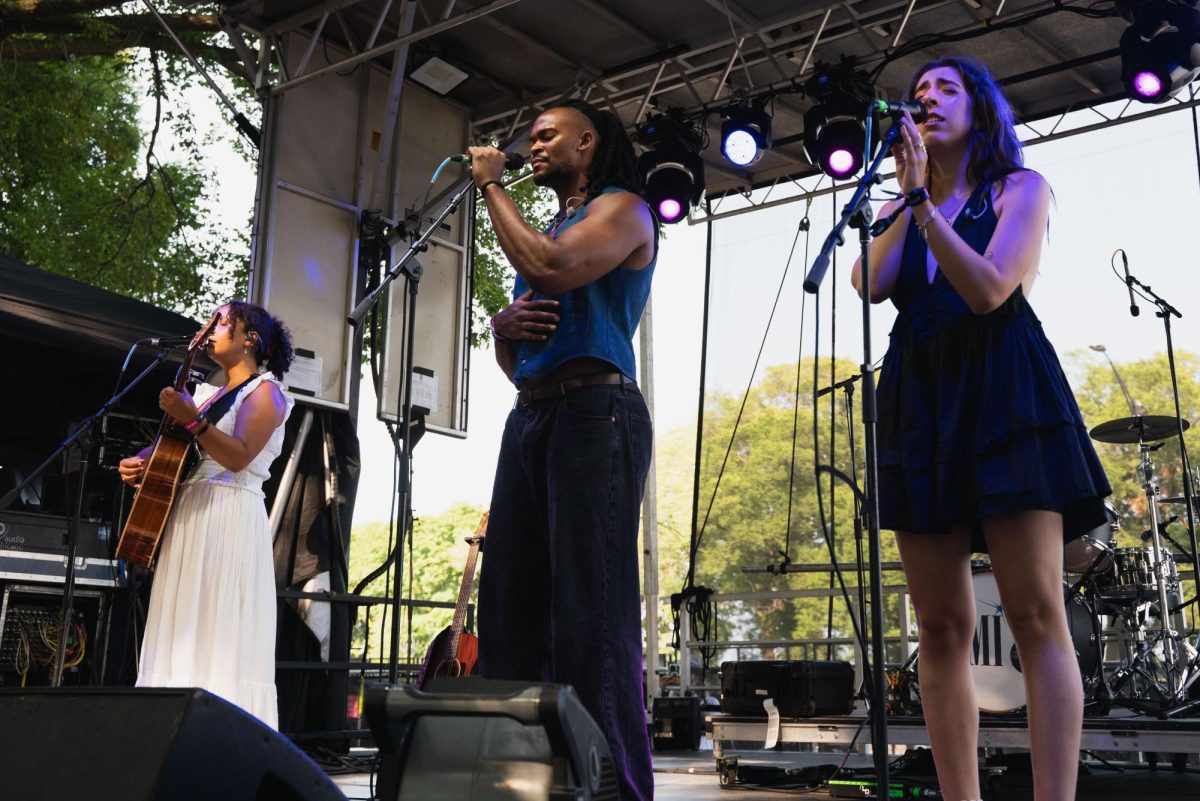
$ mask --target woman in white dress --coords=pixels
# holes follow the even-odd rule
[[[272,548],[262,486],[270,466],[281,451],[286,420],[294,403],[278,382],[292,361],[293,351],[288,329],[259,306],[232,300],[221,307],[219,321],[205,348],[209,356],[224,369],[225,386],[198,385],[195,398],[169,387],[160,392],[159,407],[194,434],[202,457],[182,483],[165,529],[156,568],[139,667],[138,686],[169,687],[201,687],[228,700],[277,729],[278,718],[275,673],[276,598]],[[121,478],[132,486],[137,484],[149,453],[148,449],[119,463]]]

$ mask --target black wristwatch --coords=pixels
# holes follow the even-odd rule
[[[924,187],[916,187],[905,195],[907,206],[915,206],[929,200],[930,196],[928,190]]]

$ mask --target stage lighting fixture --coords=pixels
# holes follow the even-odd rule
[[[865,133],[864,112],[866,100],[845,96],[831,96],[822,100],[805,113],[804,147],[809,159],[825,173],[836,179],[844,179],[858,172],[862,166]]]
[[[1129,98],[1145,103],[1162,103],[1183,88],[1200,74],[1200,13],[1193,3],[1169,2],[1154,0],[1130,7],[1129,13],[1134,23],[1121,35],[1122,78]]]
[[[699,155],[702,143],[701,137],[694,127],[685,122],[677,115],[660,115],[648,121],[638,132],[637,140],[648,148],[638,159],[637,167],[644,184],[644,198],[662,223],[675,223],[686,217],[692,206],[699,202],[705,186],[704,165]]]
[[[761,157],[763,152],[771,146],[771,119],[761,105],[749,106],[743,104],[730,107],[722,111],[722,115],[726,118],[722,125],[722,153],[729,162],[740,167],[746,167],[758,161]]]
[[[804,147],[809,160],[823,172],[836,179],[844,179],[858,172],[862,167],[864,149],[866,105],[873,95],[869,78],[846,63],[839,67],[821,69],[806,83],[805,92],[815,103],[804,115]]]

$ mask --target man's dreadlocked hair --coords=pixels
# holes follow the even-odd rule
[[[568,100],[553,106],[575,110],[588,118],[597,133],[596,151],[588,170],[586,190],[588,197],[597,197],[606,187],[615,186],[640,195],[643,191],[643,185],[636,167],[636,157],[632,144],[619,119],[611,111],[603,111],[591,104],[580,100]]]

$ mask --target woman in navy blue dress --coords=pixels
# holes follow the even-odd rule
[[[879,392],[880,527],[895,531],[919,628],[921,696],[943,798],[979,799],[977,760],[978,711],[969,663],[977,616],[970,562],[972,552],[988,552],[1025,681],[1036,801],[1065,801],[1074,797],[1083,702],[1082,682],[1066,620],[1062,578],[1062,544],[1104,522],[1103,497],[1111,492],[1057,358],[1027,300],[1037,275],[1042,243],[1047,231],[1051,191],[1041,174],[1025,169],[1010,107],[991,75],[977,62],[952,56],[924,65],[915,73],[908,96],[925,104],[929,115],[919,126],[905,113],[894,154],[901,191],[921,199],[870,246],[872,301],[892,300],[899,311],[881,372]],[[861,264],[854,265],[853,283],[862,293]]]

